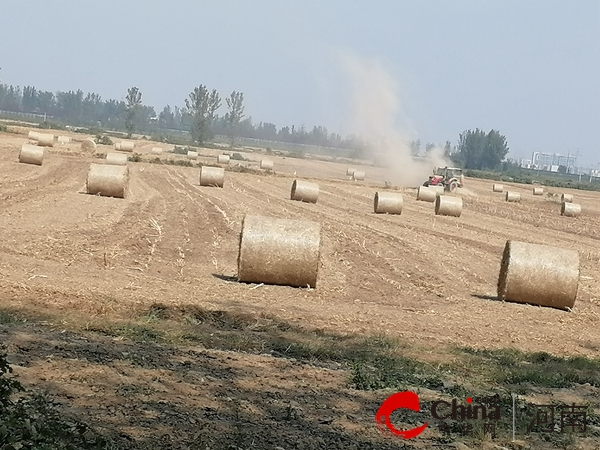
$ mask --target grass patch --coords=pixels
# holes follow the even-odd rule
[[[20,449],[37,449],[41,450],[60,449],[96,449],[117,448],[103,438],[86,424],[80,421],[66,416],[60,411],[59,406],[49,398],[39,393],[26,391],[23,387],[11,374],[12,370],[7,360],[7,354],[0,348],[0,448],[13,450]]]

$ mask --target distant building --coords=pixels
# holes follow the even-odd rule
[[[519,167],[530,169],[532,168],[532,160],[530,159],[521,159],[519,165],[521,166]]]
[[[575,173],[577,165],[577,156],[567,156],[556,153],[552,154],[539,152],[533,152],[529,168],[539,170],[557,172],[560,165],[566,168],[567,173]],[[528,159],[523,161],[529,161]]]

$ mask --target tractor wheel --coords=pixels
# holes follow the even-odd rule
[[[455,192],[458,187],[458,183],[456,181],[452,181],[449,185],[449,190],[451,193]]]

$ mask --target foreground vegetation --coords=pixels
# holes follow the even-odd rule
[[[502,410],[502,418],[496,431],[499,439],[508,439],[511,429],[512,393],[518,394],[516,417],[518,430],[525,430],[531,420],[531,404],[524,398],[530,394],[585,385],[600,389],[600,360],[583,357],[558,357],[544,352],[526,353],[512,349],[478,350],[468,347],[451,348],[451,360],[440,355],[440,360],[421,360],[416,349],[404,342],[385,336],[340,335],[319,330],[309,330],[282,322],[265,315],[258,316],[220,311],[213,311],[194,306],[175,307],[157,303],[131,321],[86,325],[86,330],[74,329],[92,339],[94,334],[140,343],[150,347],[187,347],[200,345],[206,349],[227,350],[245,354],[269,354],[276,357],[296,360],[306,364],[347,370],[347,388],[364,391],[387,390],[385,397],[396,391],[412,390],[419,393],[428,392],[422,399],[421,410],[428,410],[435,399],[495,398]],[[0,354],[0,449],[36,448],[119,448],[113,436],[102,436],[90,426],[71,418],[59,409],[51,397],[25,391],[17,380],[11,377],[5,354]],[[8,328],[22,325],[25,317],[18,311],[0,311],[0,326]],[[588,436],[600,437],[600,420],[592,404],[587,413]],[[551,435],[557,447],[567,448],[565,443],[574,442],[574,435]],[[421,419],[408,416],[401,421],[418,423]],[[450,436],[440,436],[440,442],[452,442]],[[537,434],[532,439],[548,439],[548,435]],[[27,316],[27,323],[31,324],[33,317]],[[459,427],[455,420],[450,426]]]

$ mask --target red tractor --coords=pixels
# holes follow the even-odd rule
[[[454,168],[445,167],[441,168],[437,168],[433,170],[434,175],[430,176],[428,181],[424,182],[423,186],[437,186],[439,185],[444,186],[444,190],[450,192],[455,192],[458,187],[462,188],[464,184],[464,176],[461,168]]]

